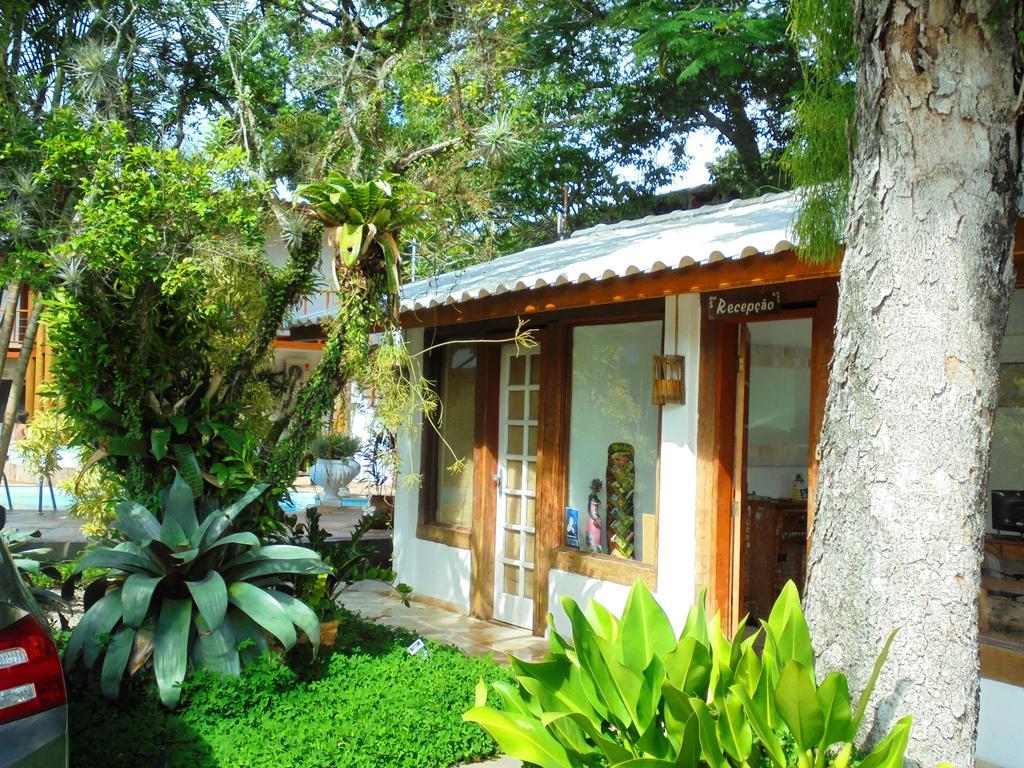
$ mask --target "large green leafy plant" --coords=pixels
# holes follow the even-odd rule
[[[486,688],[478,687],[478,705],[463,716],[487,729],[506,753],[545,768],[575,768],[604,764],[626,768],[710,767],[847,768],[854,755],[854,743],[877,677],[894,636],[889,638],[876,662],[875,671],[854,706],[846,677],[834,671],[817,680],[811,641],[795,585],[788,583],[762,627],[747,636],[743,621],[731,641],[722,633],[719,614],[708,619],[701,599],[693,607],[678,638],[664,612],[642,582],[635,582],[620,620],[593,601],[586,615],[572,599],[562,599],[572,627],[572,643],[551,629],[551,651],[538,663],[511,660],[519,686],[499,682],[492,685],[504,704],[504,712],[484,705]],[[901,768],[911,725],[908,715],[860,762],[860,768]],[[763,651],[755,651],[763,638]]]
[[[335,270],[352,270],[363,261],[371,270],[382,269],[390,296],[397,297],[401,280],[401,257],[396,238],[402,228],[420,219],[419,200],[424,194],[391,174],[384,174],[375,179],[360,183],[333,172],[324,181],[300,185],[297,191],[301,199],[308,203],[326,226],[335,227]]]
[[[21,576],[27,588],[40,606],[49,610],[66,611],[68,607],[64,600],[54,593],[36,584],[35,581],[41,576],[57,580],[61,579],[60,572],[44,558],[52,552],[51,548],[29,546],[42,535],[40,531],[26,532],[4,527],[0,532],[0,540],[10,553],[13,564]]]
[[[81,654],[86,665],[100,669],[101,688],[108,697],[117,698],[126,669],[139,670],[151,655],[162,703],[175,708],[189,664],[236,677],[241,666],[268,649],[267,632],[287,651],[297,643],[296,625],[305,634],[315,650],[319,642],[319,624],[316,612],[287,592],[282,576],[318,574],[328,570],[318,554],[307,548],[289,545],[263,545],[253,532],[231,532],[232,523],[243,509],[266,490],[266,485],[256,486],[225,508],[197,509],[191,488],[180,476],[163,493],[166,505],[159,517],[135,501],[118,504],[116,526],[128,540],[113,547],[95,547],[84,556],[77,569],[108,568],[109,585],[87,611],[71,635],[64,657],[65,667],[72,668]]]
[[[154,504],[158,492],[179,473],[198,495],[215,495],[223,503],[237,497],[258,480],[271,480],[273,492],[262,498],[262,515],[255,506],[245,513],[261,533],[281,530],[277,499],[294,477],[294,464],[273,475],[266,470],[293,411],[284,406],[284,385],[274,377],[270,364],[273,342],[294,302],[314,289],[313,269],[319,257],[321,231],[317,226],[291,233],[289,261],[283,269],[272,266],[263,252],[268,207],[265,187],[246,170],[245,162],[218,125],[201,155],[131,144],[120,131],[104,144],[91,146],[93,162],[81,183],[82,190],[69,236],[52,249],[60,272],[56,287],[46,295],[48,340],[54,350],[53,380],[47,393],[57,398],[68,423],[63,438],[87,451],[89,465],[98,465],[121,481],[128,497]],[[62,167],[55,149],[50,164]]]

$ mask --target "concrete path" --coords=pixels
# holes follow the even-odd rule
[[[82,532],[79,521],[69,516],[66,509],[53,510],[46,505],[41,513],[34,509],[15,509],[7,511],[6,527],[25,532],[40,531],[39,544],[52,548],[48,558],[57,561],[74,558],[86,545],[86,538]]]
[[[52,508],[49,495],[45,494],[43,508],[40,513],[35,506],[18,506],[18,500],[25,495],[15,492],[16,507],[7,511],[6,527],[26,531],[40,530],[41,534],[40,541],[54,548],[60,559],[71,557],[85,545],[87,540],[77,519],[70,517],[66,508],[59,505],[60,499],[56,510]],[[330,533],[330,540],[347,541],[365,511],[365,507],[346,507],[339,509],[321,509],[320,525]],[[391,529],[373,529],[365,535],[364,540],[391,539]],[[298,522],[305,522],[304,509],[297,513]],[[0,504],[7,504],[0,488]],[[12,486],[12,489],[20,489],[24,486]]]
[[[379,582],[366,581],[353,584],[336,598],[338,603],[369,620],[410,630],[424,638],[456,646],[465,653],[475,655],[491,654],[498,663],[507,663],[509,654],[527,660],[536,660],[543,656],[549,648],[547,640],[533,636],[529,631],[508,625],[485,621],[460,614],[416,600],[414,593],[410,606],[404,606],[391,589]]]

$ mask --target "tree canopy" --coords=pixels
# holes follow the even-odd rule
[[[716,131],[726,155],[716,170],[721,196],[786,186],[776,159],[789,134],[785,111],[801,74],[792,48],[784,34],[786,3],[614,0],[578,3],[510,3],[493,0],[387,0],[375,2],[278,0],[252,5],[235,0],[77,0],[73,2],[7,3],[0,11],[0,90],[11,107],[5,132],[36,132],[59,106],[71,106],[83,120],[118,119],[131,140],[195,150],[218,119],[229,119],[252,165],[273,191],[291,194],[299,183],[321,180],[330,168],[358,178],[394,171],[434,194],[435,217],[406,233],[418,243],[422,275],[553,239],[566,192],[571,226],[658,209],[657,194],[687,166],[687,135],[698,128]]]

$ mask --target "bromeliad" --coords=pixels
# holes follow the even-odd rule
[[[360,262],[380,260],[394,313],[401,282],[401,257],[397,241],[401,228],[418,220],[420,203],[428,194],[401,181],[393,174],[386,174],[367,182],[359,183],[334,172],[321,182],[299,185],[297,192],[299,198],[309,204],[319,219],[327,226],[336,228],[334,238],[336,284],[341,285],[338,276],[343,270],[355,269]],[[364,272],[375,273],[377,265],[370,264]]]
[[[265,491],[266,485],[255,486],[234,502],[220,510],[202,502],[198,510],[190,485],[179,476],[162,493],[165,505],[159,518],[143,505],[129,501],[118,505],[116,527],[128,540],[114,546],[95,547],[84,556],[78,568],[109,568],[99,599],[90,606],[71,636],[64,657],[65,668],[72,668],[80,655],[88,667],[100,667],[101,688],[106,696],[117,698],[125,671],[136,672],[152,660],[161,700],[168,708],[176,707],[189,664],[236,677],[241,666],[268,649],[267,635],[273,636],[286,651],[297,642],[296,627],[306,634],[315,652],[320,639],[317,613],[288,592],[282,576],[318,574],[330,571],[317,553],[308,548],[289,545],[264,545],[252,532],[230,532],[233,520]]]

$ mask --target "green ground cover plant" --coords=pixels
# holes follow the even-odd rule
[[[495,753],[495,743],[478,727],[461,721],[460,713],[473,704],[476,681],[512,680],[511,672],[487,658],[468,657],[451,647],[428,643],[429,656],[410,656],[405,649],[416,637],[407,631],[371,624],[350,613],[339,611],[340,630],[333,648],[322,647],[316,662],[309,662],[309,646],[297,648],[285,662],[269,654],[245,668],[239,678],[227,678],[201,671],[187,680],[178,710],[172,713],[162,706],[152,678],[137,678],[129,695],[116,702],[104,698],[93,686],[71,691],[70,720],[72,766],[118,768],[156,766],[164,749],[168,765],[195,768],[233,768],[273,766],[304,768],[416,768],[451,765],[482,759]]]

